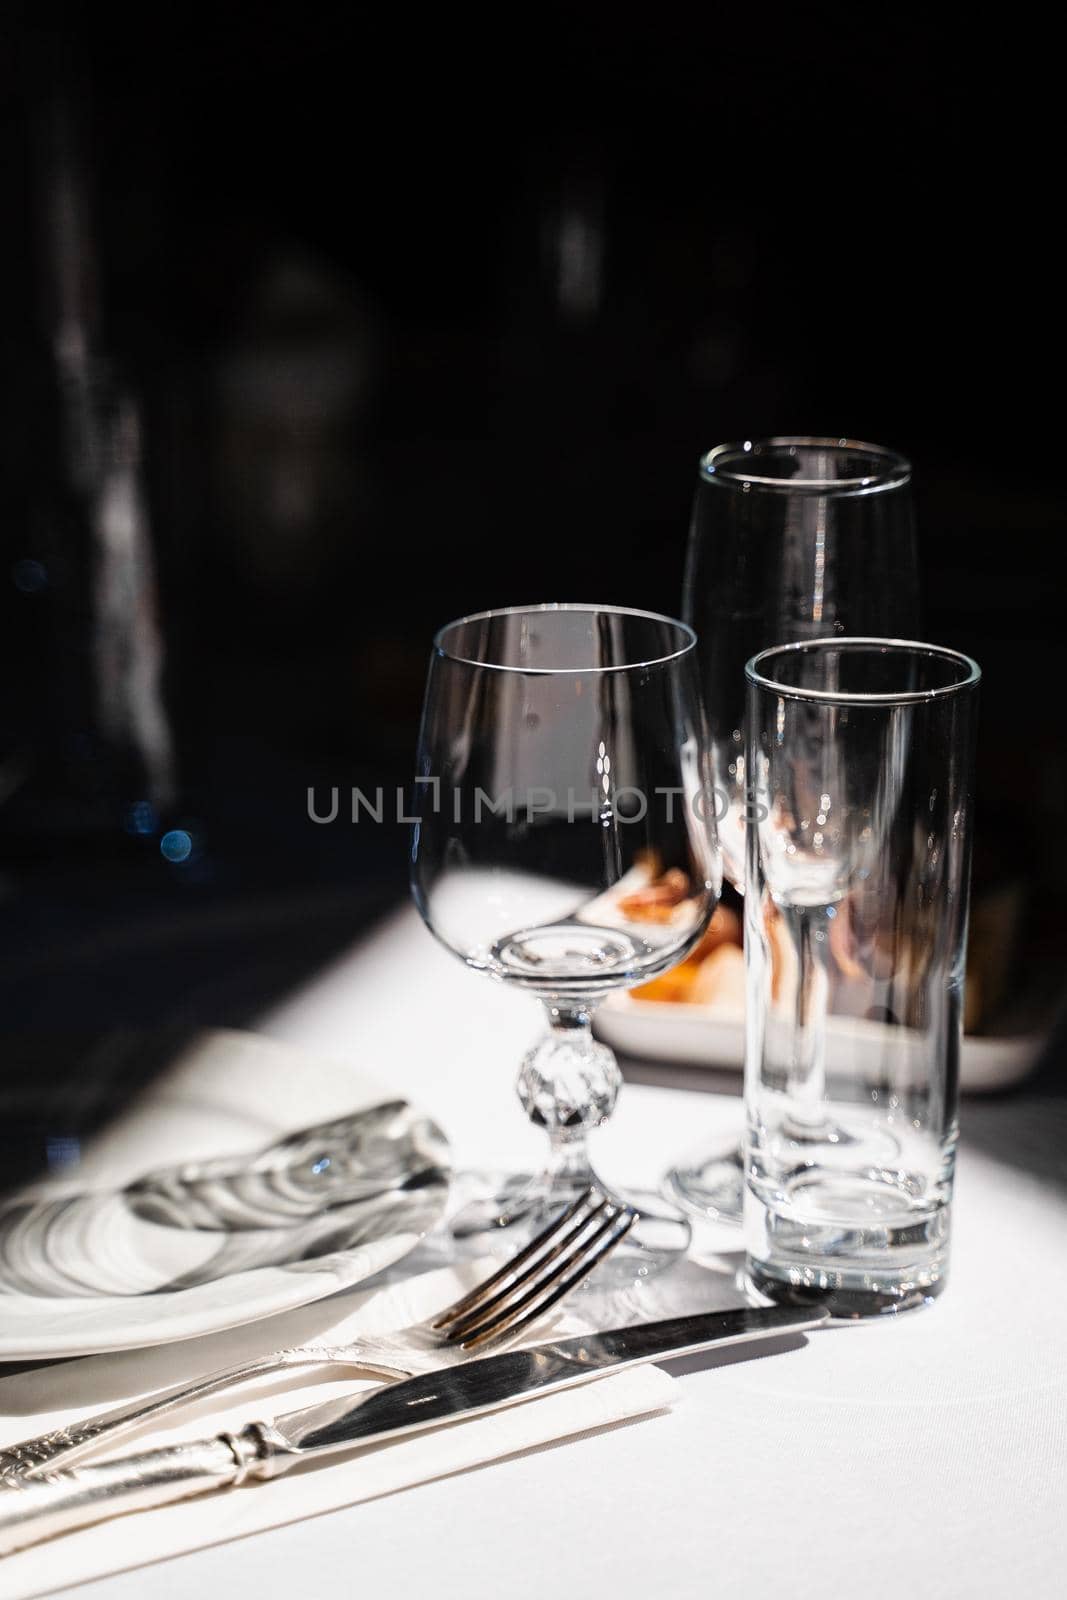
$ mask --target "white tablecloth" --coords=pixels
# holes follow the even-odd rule
[[[633,1597],[825,1596],[1059,1597],[1067,1585],[1067,1196],[967,1147],[964,1120],[950,1285],[935,1307],[895,1320],[821,1333],[795,1349],[709,1368],[690,1362],[673,1412],[303,1523],[78,1588],[82,1600],[158,1600],[238,1590],[247,1596],[418,1595],[469,1600],[471,1595]],[[259,1024],[262,1030],[323,1054],[357,1061],[435,1114],[449,1133],[459,1162],[536,1166],[544,1137],[525,1124],[512,1087],[519,1056],[539,1026],[536,1004],[462,970],[406,911]],[[728,1097],[630,1083],[595,1148],[605,1178],[650,1184],[704,1132],[738,1125],[738,1102]],[[738,1236],[722,1231],[701,1240],[704,1250],[737,1250]]]

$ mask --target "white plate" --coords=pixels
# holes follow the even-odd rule
[[[742,1071],[744,1055],[744,1013],[726,1007],[644,1000],[622,992],[611,996],[595,1012],[595,1032],[609,1045],[631,1056],[712,1069]],[[1032,1067],[1042,1042],[1039,1036],[1028,1035],[1016,1037],[964,1037],[961,1064],[961,1087],[964,1092],[980,1093],[1003,1089],[1023,1079]],[[862,1054],[862,1046],[881,1025],[837,1019],[830,1025],[838,1043],[854,1052],[853,1060]]]
[[[0,1236],[0,1361],[47,1359],[132,1348],[213,1333],[306,1304],[364,1280],[407,1254],[442,1214],[447,1193],[447,1144],[437,1126],[361,1073],[309,1057],[275,1040],[217,1029],[198,1036],[148,1089],[82,1151],[77,1166],[24,1192]],[[253,1157],[289,1134],[356,1114],[361,1141],[346,1149],[346,1182],[359,1177],[364,1161],[391,1169],[391,1183],[375,1183],[356,1201],[324,1211],[306,1174],[319,1171],[311,1146],[301,1149],[301,1166],[264,1174],[253,1167]],[[196,1166],[196,1205],[222,1200],[211,1226],[159,1220],[174,1184],[183,1206],[191,1195],[181,1163]],[[150,1184],[135,1206],[115,1193],[148,1173],[167,1173],[171,1182]],[[431,1174],[409,1193],[402,1185],[409,1169]],[[254,1248],[250,1267],[231,1271],[233,1260],[246,1261],[250,1239]],[[254,1209],[267,1196],[267,1225]],[[323,1236],[322,1217],[341,1221]],[[354,1247],[337,1248],[338,1237],[355,1239]],[[255,1265],[256,1253],[273,1264]],[[169,1286],[185,1278],[191,1287]]]

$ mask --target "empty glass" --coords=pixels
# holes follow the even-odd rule
[[[586,1147],[587,1134],[611,1115],[621,1079],[613,1054],[591,1036],[590,1016],[605,994],[645,982],[682,959],[696,943],[715,906],[720,881],[711,798],[707,792],[692,630],[664,616],[603,606],[551,605],[487,612],[453,622],[438,633],[431,659],[418,754],[412,860],[413,897],[432,932],[471,968],[543,1000],[548,1028],[523,1061],[517,1088],[527,1115],[549,1133],[550,1161],[543,1178],[514,1180],[468,1216],[464,1228],[498,1226],[522,1219],[532,1226],[594,1180]],[[659,1199],[636,1199],[642,1217],[624,1246],[652,1258],[686,1248],[689,1226]]]
[[[745,663],[762,648],[839,634],[913,638],[919,628],[917,572],[909,462],[888,448],[844,439],[785,437],[716,446],[702,460],[694,503],[685,576],[683,615],[698,633],[698,656],[725,877],[742,894],[745,874],[744,759]],[[742,1187],[739,1143],[729,1141],[676,1169],[668,1178],[673,1194],[702,1215],[740,1222]]]
[[[747,972],[745,1237],[750,1280],[776,1300],[826,1298],[834,1312],[845,1316],[906,1309],[937,1295],[944,1285],[949,1241],[964,973],[978,668],[969,658],[932,645],[845,637],[774,649],[758,654],[748,666],[746,942]]]

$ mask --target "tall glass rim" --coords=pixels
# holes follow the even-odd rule
[[[756,654],[746,663],[745,676],[750,685],[762,691],[795,701],[846,706],[894,706],[929,702],[950,697],[976,688],[981,680],[981,669],[973,658],[947,647],[919,641],[842,635],[770,647]],[[803,653],[855,647],[935,657],[958,666],[963,674],[957,682],[929,689],[871,693],[805,688],[782,682],[773,675],[773,664]]]
[[[696,650],[697,634],[687,623],[663,613],[608,604],[551,602],[487,609],[456,618],[440,627],[434,636],[433,645],[435,657],[480,670],[515,674],[521,676],[575,677],[619,673],[664,666],[683,659]],[[522,615],[532,616],[561,612],[580,614],[633,617],[665,625],[675,630],[680,639],[679,648],[661,655],[607,665],[576,667],[545,667],[476,660],[447,648],[445,641],[448,634],[469,624]]]
[[[700,476],[704,481],[744,490],[745,485],[778,494],[838,497],[877,494],[906,486],[911,481],[912,467],[906,457],[888,447],[844,437],[788,435],[740,441],[716,445],[700,459]],[[831,450],[844,454],[867,454],[881,463],[877,471],[836,478],[799,477],[779,478],[743,469],[746,458],[755,465],[759,458],[754,453],[757,449],[786,451],[799,448]]]

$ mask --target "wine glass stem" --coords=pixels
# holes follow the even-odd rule
[[[545,1002],[550,1029],[565,1036],[571,1034],[576,1030],[591,1037],[591,1018],[595,1003],[582,1000],[568,1002],[555,1000]]]
[[[798,947],[799,969],[796,996],[796,1018],[794,1056],[790,1071],[789,1092],[792,1118],[797,1124],[813,1130],[826,1126],[824,1098],[825,1080],[826,1016],[828,1001],[828,978],[824,951],[815,935],[813,911],[805,907],[799,913]]]
[[[548,1176],[553,1185],[563,1185],[582,1191],[595,1182],[588,1152],[588,1140],[584,1128],[575,1136],[568,1136],[557,1133],[551,1134]]]
[[[552,1188],[587,1187],[592,1177],[587,1148],[587,1133],[602,1124],[613,1110],[621,1078],[613,1053],[593,1038],[590,1023],[592,1004],[584,1000],[552,1001],[546,1001],[548,1031],[527,1054],[519,1074],[518,1091],[529,1118],[548,1132],[551,1148],[547,1177]]]

